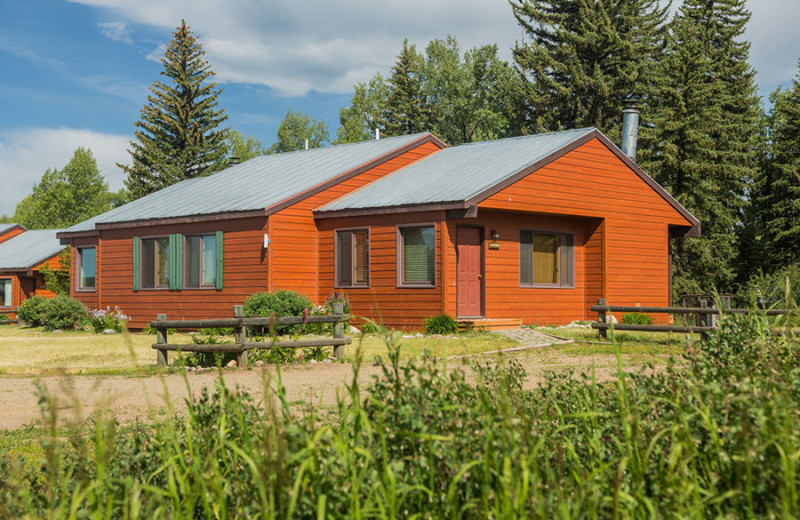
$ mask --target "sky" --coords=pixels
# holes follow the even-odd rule
[[[223,89],[219,104],[227,110],[229,126],[268,145],[274,141],[278,125],[289,107],[326,122],[333,137],[338,125],[338,109],[348,104],[354,83],[367,80],[378,71],[387,76],[405,37],[422,49],[432,39],[455,35],[464,49],[496,42],[503,58],[510,59],[512,46],[523,37],[506,0],[407,0],[401,1],[339,0],[0,0],[0,214],[10,214],[47,168],[62,168],[79,145],[91,149],[112,190],[122,188],[123,174],[116,164],[130,162],[126,151],[150,85],[159,77],[164,47],[183,18],[197,35]],[[756,70],[759,93],[765,98],[778,86],[788,86],[797,73],[800,43],[796,22],[800,17],[800,0],[748,0],[752,16],[745,37],[752,42],[751,62]]]

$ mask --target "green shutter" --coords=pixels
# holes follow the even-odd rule
[[[133,237],[133,290],[137,292],[140,288],[140,241],[139,237]]]
[[[172,247],[174,261],[173,266],[173,274],[170,280],[174,280],[173,285],[173,290],[181,290],[183,287],[183,275],[182,271],[183,265],[183,238],[182,234],[175,234],[173,248]]]
[[[530,286],[533,282],[533,246],[532,231],[521,230],[520,233],[520,249],[519,253],[520,263],[520,286]]]
[[[216,289],[223,289],[223,231],[217,231],[216,234]]]

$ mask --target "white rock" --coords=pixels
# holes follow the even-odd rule
[[[112,329],[106,329],[102,331],[102,334],[114,334],[117,332]]]
[[[356,327],[351,325],[350,327],[350,331],[355,334],[359,334],[361,333],[360,329],[356,328]]]
[[[266,364],[264,360],[259,360],[255,362],[254,366],[257,367],[262,367]]]
[[[424,337],[424,334],[420,333],[418,333],[413,337],[420,338]]]
[[[311,359],[309,362],[309,364],[318,364],[318,361],[314,359]]]
[[[416,336],[410,335],[402,335],[402,338],[413,338]]]
[[[324,363],[328,364],[332,363],[332,360],[331,359],[327,359],[323,361],[325,362]]]
[[[199,364],[198,366],[194,367],[196,371],[198,371],[202,370],[202,368]]]
[[[613,314],[610,314],[606,316],[606,323],[608,323],[617,324],[618,322],[616,318]]]
[[[226,368],[236,368],[237,366],[237,362],[234,360],[232,360],[227,363]]]
[[[63,333],[63,330],[59,329],[56,329],[51,332],[53,333]]]

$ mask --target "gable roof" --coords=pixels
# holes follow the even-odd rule
[[[267,215],[396,156],[425,142],[432,141],[443,147],[443,143],[429,132],[410,135],[257,157],[206,177],[185,180],[66,229],[60,236],[90,231],[102,226],[120,223],[217,215],[226,217]]]
[[[684,217],[699,234],[699,221],[598,130],[594,128],[584,128],[452,146],[430,155],[364,187],[315,210],[315,216],[322,218],[356,214],[382,213],[394,211],[418,211],[426,208],[447,209],[467,209],[590,140],[597,138]]]
[[[33,230],[27,231],[0,244],[0,270],[27,270],[33,268],[61,252],[65,248],[55,236],[61,229],[48,229],[46,230]]]

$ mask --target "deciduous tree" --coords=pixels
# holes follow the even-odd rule
[[[280,124],[277,133],[278,140],[268,148],[267,153],[271,153],[286,152],[305,149],[307,139],[309,148],[315,148],[322,147],[329,139],[329,134],[327,126],[324,122],[313,119],[310,115],[300,112],[296,112],[288,109],[285,117]]]

